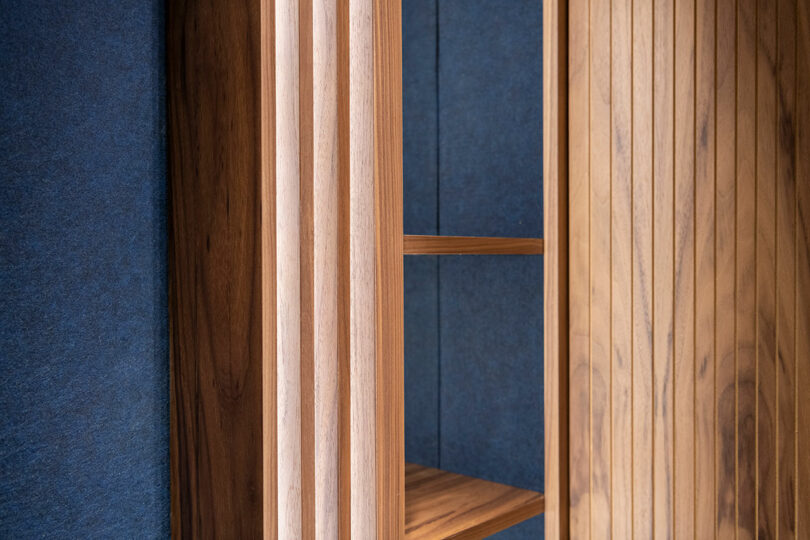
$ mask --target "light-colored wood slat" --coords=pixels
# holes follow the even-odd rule
[[[797,0],[796,65],[796,185],[797,189],[796,222],[797,229],[796,248],[797,259],[796,264],[796,351],[797,423],[797,458],[796,537],[801,538],[810,536],[810,460],[804,458],[810,453],[810,394],[807,390],[810,384],[810,334],[807,330],[810,326],[810,157],[810,77],[810,6],[805,2]]]
[[[567,2],[544,0],[543,5],[543,157],[544,231],[550,249],[544,254],[544,403],[560,404],[544,408],[544,471],[546,502],[545,533],[548,538],[567,539],[569,526],[568,441],[568,300],[568,221],[567,84],[568,76],[567,53]]]
[[[633,380],[632,333],[632,274],[633,270],[632,227],[632,37],[632,14],[630,2],[611,2],[611,151],[611,209],[611,246],[610,250],[611,280],[611,378],[610,409],[612,457],[611,475],[612,533],[613,538],[632,538],[633,510],[632,448],[633,434],[632,386]]]
[[[314,272],[313,294],[314,310],[313,314],[314,436],[314,492],[309,501],[314,504],[314,532],[317,539],[338,538],[338,395],[338,258],[338,220],[337,67],[336,3],[329,0],[314,0],[311,8],[312,30],[312,83],[313,203],[313,250]]]
[[[497,254],[509,254],[524,255],[543,254],[543,239],[537,238],[470,237],[447,236],[404,235],[404,254],[408,255]]]
[[[716,535],[721,538],[734,537],[736,529],[736,381],[735,316],[735,276],[736,240],[736,79],[735,75],[736,65],[735,49],[736,39],[736,4],[734,0],[717,0],[716,87],[717,118],[716,177],[716,290],[715,297],[717,313],[716,325],[716,409],[715,432],[717,443],[714,464],[716,471]]]
[[[776,32],[777,39],[776,92],[777,103],[776,124],[776,269],[777,305],[776,352],[777,402],[776,453],[778,457],[777,470],[777,537],[784,539],[796,538],[795,520],[796,454],[795,414],[796,384],[795,326],[796,278],[796,238],[795,215],[796,204],[795,149],[795,135],[796,125],[795,104],[796,0],[779,0],[776,7],[777,13]]]
[[[673,271],[674,239],[674,147],[672,119],[674,119],[674,8],[672,0],[654,0],[654,21],[654,129],[653,238],[655,253],[653,282],[654,336],[653,348],[654,400],[653,480],[654,484],[653,516],[655,537],[669,538],[674,525],[673,504],[673,357],[672,340],[674,320]]]
[[[777,509],[776,416],[776,270],[776,141],[777,133],[775,73],[776,65],[776,1],[758,0],[757,30],[756,129],[756,321],[757,328],[756,345],[757,364],[756,369],[757,390],[756,403],[756,473],[757,497],[756,532],[758,538],[775,538]]]
[[[756,301],[756,145],[757,141],[756,108],[756,2],[738,2],[737,33],[737,137],[736,160],[737,198],[736,313],[737,397],[737,514],[738,539],[743,540],[755,537],[756,503]]]
[[[278,502],[278,537],[302,537],[301,444],[301,315],[300,198],[299,111],[299,25],[298,4],[289,0],[277,0],[275,4],[276,38],[276,135],[276,233],[277,251],[276,264],[277,286],[277,364]]]
[[[674,118],[675,140],[675,214],[674,295],[675,299],[674,356],[674,511],[675,519],[673,534],[675,538],[693,538],[695,533],[694,513],[695,495],[694,431],[695,427],[695,244],[695,63],[695,0],[683,0],[675,3],[675,114]]]
[[[405,464],[405,471],[405,538],[455,538],[480,538],[500,531],[543,512],[544,503],[543,494],[414,464]]]
[[[375,323],[377,328],[375,348],[376,431],[376,538],[401,538],[404,527],[404,343],[403,285],[404,279],[402,244],[403,230],[403,200],[402,83],[401,2],[397,0],[372,0],[373,54],[373,179],[375,234]]]
[[[312,24],[313,10],[312,1],[298,2],[298,42],[299,142],[299,171],[300,283],[299,301],[300,305],[300,387],[301,503],[301,539],[314,540],[316,520],[315,511],[316,486],[315,453],[316,438],[315,427],[315,320],[314,212],[315,200],[314,178],[313,93],[313,29]]]
[[[653,538],[653,429],[653,307],[652,303],[653,285],[653,151],[653,25],[652,0],[633,1],[632,58],[633,87],[632,124],[633,156],[632,187],[633,193],[632,258],[633,262],[632,277],[633,360],[632,367],[633,380],[632,393],[633,417],[632,436],[633,440],[632,467],[633,488],[632,501],[634,538]]]
[[[591,332],[590,358],[591,362],[590,385],[591,398],[590,409],[591,440],[590,444],[591,536],[596,537],[609,537],[612,530],[612,508],[611,491],[612,485],[611,360],[612,356],[611,335],[612,274],[611,269],[611,63],[611,0],[591,0],[590,11],[590,248],[590,288]]]
[[[590,35],[589,0],[570,0],[568,76],[569,80],[569,147],[571,151],[569,162],[569,295],[571,308],[569,314],[569,344],[570,348],[569,373],[569,457],[570,461],[569,476],[569,532],[571,538],[590,538],[591,510],[591,437],[590,330],[590,233],[591,196],[590,187],[590,56],[589,41]]]
[[[695,164],[695,320],[695,491],[695,538],[713,538],[715,530],[715,394],[715,170],[715,0],[696,0],[696,73]]]
[[[349,158],[350,254],[350,398],[351,484],[350,488],[351,538],[374,538],[377,533],[376,391],[376,328],[374,176],[373,40],[372,15],[373,0],[360,0],[349,3],[349,94],[350,128]]]

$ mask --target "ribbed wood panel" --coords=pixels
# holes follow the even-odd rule
[[[802,538],[810,534],[810,468],[803,457],[810,454],[810,403],[801,389],[810,385],[810,258],[810,154],[807,132],[810,121],[810,24],[805,1],[784,0],[571,0],[569,24],[569,103],[570,471],[570,533],[573,538],[727,538]]]
[[[170,3],[168,39],[172,176],[171,302],[173,382],[172,405],[172,527],[177,538],[201,536],[287,538],[397,538],[404,535],[402,195],[400,13],[397,1],[369,0],[347,3],[334,0],[254,0],[245,4],[192,0]]]

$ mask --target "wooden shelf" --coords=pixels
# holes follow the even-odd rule
[[[539,493],[413,464],[405,464],[405,537],[409,539],[473,539],[486,537],[544,512],[544,496]]]
[[[404,235],[404,254],[409,255],[472,254],[506,254],[529,255],[542,254],[544,247],[542,238],[475,237],[447,236]]]

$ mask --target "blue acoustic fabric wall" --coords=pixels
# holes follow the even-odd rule
[[[542,181],[541,8],[539,0],[403,0],[404,165],[405,234],[542,236]],[[542,256],[443,256],[439,257],[405,257],[405,288],[406,460],[538,491],[543,490],[543,455]],[[538,517],[496,535],[500,540],[543,537],[543,517]]]
[[[156,538],[169,536],[167,262],[164,37],[163,1],[29,0],[25,2],[0,1],[0,273],[0,538]]]

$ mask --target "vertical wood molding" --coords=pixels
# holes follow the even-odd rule
[[[748,538],[804,538],[810,531],[810,468],[803,457],[810,452],[810,402],[807,398],[810,312],[810,149],[806,126],[810,124],[810,24],[806,2],[791,0],[572,0],[568,97],[570,190],[569,195],[570,307],[570,527],[575,537]]]
[[[568,302],[568,136],[568,97],[567,93],[569,72],[568,57],[568,0],[543,0],[543,78],[544,82],[543,127],[544,140],[543,155],[544,232],[545,236],[544,269],[544,364],[545,494],[545,536],[550,539],[565,539],[569,538],[568,417],[568,370],[569,358],[568,341],[569,323],[567,314]]]
[[[200,0],[169,1],[167,49],[169,70],[172,216],[171,227],[172,437],[172,530],[175,537],[356,538],[400,538],[404,532],[402,213],[401,20],[398,1],[258,0],[235,4]]]

